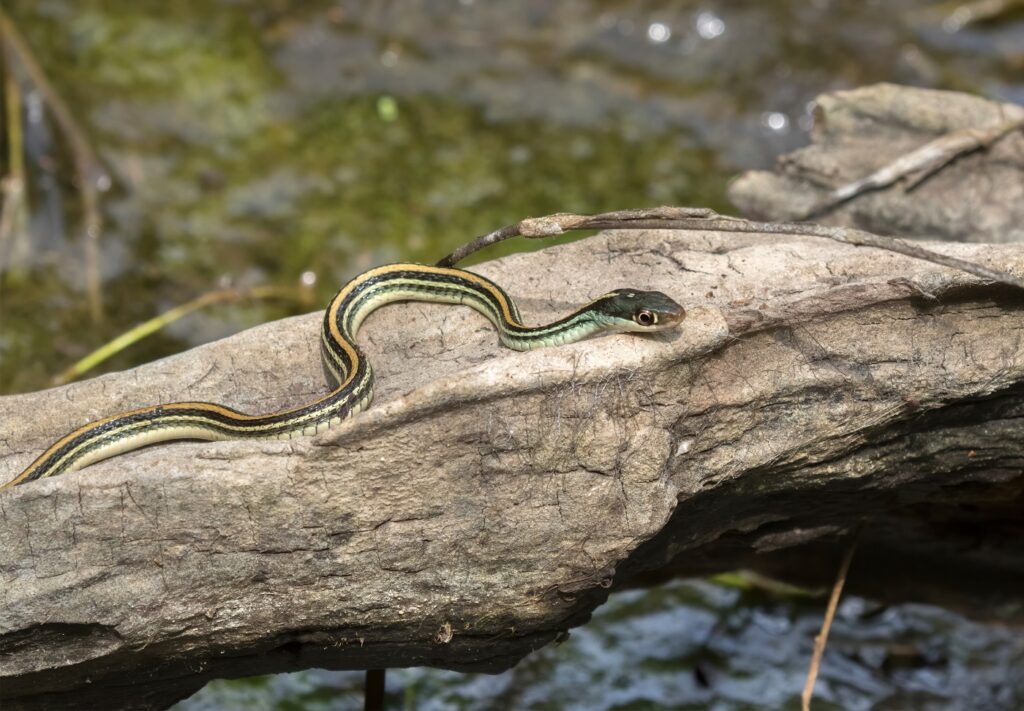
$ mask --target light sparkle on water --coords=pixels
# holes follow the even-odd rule
[[[784,113],[778,112],[768,112],[763,114],[761,120],[763,125],[772,130],[778,132],[783,132],[787,130],[789,126],[789,119]]]
[[[714,13],[709,11],[704,11],[699,13],[696,19],[695,26],[698,34],[704,39],[710,40],[721,36],[725,30],[725,22],[718,16]]]
[[[668,41],[671,37],[672,33],[670,28],[666,24],[659,22],[654,22],[649,25],[647,29],[647,34],[648,38],[651,42],[660,44]]]

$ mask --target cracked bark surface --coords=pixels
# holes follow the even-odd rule
[[[483,264],[476,269],[505,285],[534,323],[556,316],[615,286],[663,289],[689,308],[679,331],[650,338],[622,335],[522,354],[501,349],[489,324],[470,310],[424,304],[395,305],[370,317],[360,337],[378,373],[377,400],[368,412],[322,435],[283,442],[176,443],[140,450],[78,472],[0,492],[0,695],[4,708],[159,708],[190,694],[209,679],[317,667],[349,669],[423,665],[498,672],[586,619],[613,587],[664,575],[752,568],[816,584],[832,577],[844,531],[865,520],[849,589],[967,606],[977,612],[1020,604],[1024,590],[1024,454],[1024,295],[946,269],[887,253],[808,239],[694,232],[605,233],[578,243]],[[0,398],[0,478],[11,478],[56,437],[87,420],[132,407],[183,399],[212,400],[256,412],[304,402],[324,391],[317,350],[319,313],[275,322],[140,368],[42,392]],[[1022,247],[939,243],[933,248],[1019,273],[1024,267]]]
[[[779,221],[799,219],[833,189],[858,180],[935,139],[958,131],[986,129],[1022,117],[1023,106],[996,102],[963,93],[882,84],[818,96],[811,145],[780,157],[775,171],[748,171],[730,185],[729,198],[746,217]],[[964,154],[908,191],[904,181],[865,193],[814,219],[824,224],[852,226],[876,233],[958,241],[1007,243],[1024,241],[1024,130],[1015,130],[986,149]]]

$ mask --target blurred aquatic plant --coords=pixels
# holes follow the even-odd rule
[[[298,287],[260,286],[249,288],[225,288],[209,291],[185,303],[170,309],[134,327],[96,349],[53,378],[51,385],[62,385],[77,379],[94,369],[114,355],[175,322],[195,312],[216,304],[266,300],[280,300],[294,302],[305,307],[310,307],[314,304],[312,284],[302,281]]]
[[[99,243],[103,226],[98,194],[111,188],[112,181],[93,148],[85,132],[51,83],[26,42],[9,16],[0,9],[0,41],[3,45],[5,100],[7,106],[8,174],[5,178],[3,214],[9,210],[15,215],[0,222],[0,276],[8,265],[3,258],[12,249],[11,245],[19,232],[27,238],[25,171],[23,158],[24,142],[24,128],[21,119],[21,82],[29,85],[37,92],[66,140],[73,160],[77,186],[82,204],[82,238],[89,312],[94,323],[100,322],[103,316],[99,256]]]

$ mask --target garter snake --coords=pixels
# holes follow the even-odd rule
[[[373,376],[370,364],[353,339],[365,317],[381,306],[398,301],[420,301],[467,305],[484,315],[496,327],[501,343],[510,349],[525,350],[573,342],[606,331],[656,331],[674,327],[685,317],[684,309],[663,293],[622,288],[608,293],[567,316],[543,326],[529,327],[523,324],[514,301],[496,283],[466,270],[409,264],[395,264],[372,269],[352,279],[331,299],[324,316],[320,342],[325,371],[334,388],[326,396],[300,407],[262,415],[246,414],[222,405],[204,402],[179,402],[139,408],[91,422],[57,440],[24,470],[0,489],[82,468],[92,463],[157,442],[186,439],[217,440],[244,438],[287,438],[318,433],[368,407],[373,395]]]

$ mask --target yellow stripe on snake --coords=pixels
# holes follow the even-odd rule
[[[686,316],[683,308],[663,293],[622,288],[606,294],[565,317],[537,328],[524,325],[514,302],[496,283],[469,271],[412,264],[395,264],[371,269],[348,282],[331,301],[325,313],[321,336],[322,357],[333,386],[327,395],[302,407],[260,415],[245,414],[223,405],[204,402],[179,402],[140,408],[91,422],[57,440],[13,480],[1,485],[1,489],[79,469],[93,463],[155,443],[179,439],[220,440],[242,438],[287,438],[318,433],[368,407],[373,395],[373,373],[368,361],[353,339],[366,316],[383,305],[399,301],[420,301],[466,305],[486,316],[497,329],[501,343],[510,349],[525,350],[574,342],[603,332],[649,332],[673,328]]]

